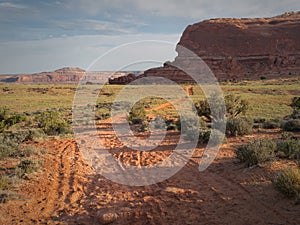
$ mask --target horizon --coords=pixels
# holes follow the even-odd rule
[[[53,71],[57,68],[72,67],[79,67],[85,70],[98,58],[112,49],[125,44],[148,40],[152,40],[169,43],[170,47],[158,53],[147,46],[142,46],[134,53],[142,59],[144,51],[156,61],[155,67],[161,65],[165,62],[174,60],[177,54],[175,48],[185,28],[189,25],[209,19],[224,18],[262,18],[278,16],[288,12],[300,10],[300,1],[292,0],[283,1],[277,0],[256,1],[236,0],[225,1],[217,0],[212,2],[207,0],[195,1],[189,0],[184,2],[167,0],[163,1],[142,1],[134,0],[116,1],[76,0],[46,1],[38,2],[31,0],[27,1],[21,0],[11,0],[7,1],[0,1],[0,27],[3,31],[0,36],[0,75],[29,74]],[[123,60],[128,60],[126,55],[116,55],[115,59],[108,62],[99,71],[116,71]],[[153,65],[134,65],[134,70],[143,71],[154,66]]]

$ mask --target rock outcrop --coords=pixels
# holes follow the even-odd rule
[[[108,72],[86,72],[86,71],[79,68],[71,68],[67,67],[65,68],[59,69],[52,72],[45,72],[33,74],[26,74],[12,75],[0,76],[0,82],[19,83],[78,83],[81,79],[83,76],[83,80],[86,80],[86,82],[93,83],[106,83],[110,74],[112,73]]]
[[[230,19],[216,19],[208,20],[188,26],[185,30],[178,44],[192,51],[204,60],[215,75],[220,81],[229,80],[242,80],[265,79],[283,77],[300,76],[300,12],[291,12],[275,17],[270,18]],[[143,77],[152,76],[161,76],[172,80],[176,82],[193,82],[195,81],[180,70],[165,63],[163,67],[150,69],[144,72]],[[178,46],[177,49],[178,55],[174,61],[189,60]]]
[[[109,78],[109,84],[128,84],[136,79],[136,76],[132,73],[127,74],[123,73],[117,73],[119,74],[114,74],[113,76]]]

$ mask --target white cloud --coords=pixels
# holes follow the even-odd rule
[[[245,17],[266,16],[272,16],[283,12],[292,10],[296,11],[300,9],[300,4],[299,0],[263,0],[265,1],[257,0],[150,0],[152,1],[144,0],[113,0],[115,1],[104,0],[100,1],[96,0],[66,0],[65,5],[71,9],[76,5],[81,10],[92,15],[111,11],[124,12],[134,12],[137,14],[147,14],[151,16],[170,17],[180,17],[193,19],[225,16],[230,17],[236,17],[241,16]]]
[[[76,20],[66,21],[53,21],[52,23],[59,27],[60,27],[67,30],[78,30],[78,29],[91,31],[92,30],[96,31],[100,31],[103,33],[125,33],[123,34],[133,33],[133,31],[135,31],[130,28],[124,28],[119,24],[115,22],[105,21],[101,20],[87,19],[74,19]]]
[[[18,4],[10,2],[1,2],[0,4],[0,8],[13,9],[27,9],[27,6],[20,4]]]

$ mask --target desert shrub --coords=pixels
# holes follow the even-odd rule
[[[296,131],[300,131],[300,119],[292,119],[290,120],[289,120],[284,123],[283,122],[282,129],[285,131],[293,131],[291,132],[295,131],[298,132]]]
[[[15,172],[16,174],[19,178],[23,178],[27,175],[34,172],[38,171],[41,165],[41,162],[37,162],[29,159],[28,159],[21,161],[16,167]]]
[[[95,115],[96,119],[101,120],[103,120],[109,118],[111,116],[110,113],[112,105],[112,103],[99,103],[95,106],[96,108]]]
[[[295,97],[292,99],[292,103],[289,105],[295,110],[299,110],[300,108],[300,97]]]
[[[253,130],[253,121],[250,119],[243,117],[239,118],[232,118],[227,121],[226,132],[227,135],[234,136],[240,136],[248,134],[251,134]]]
[[[300,195],[300,170],[297,168],[289,168],[285,170],[280,172],[272,181],[275,189],[281,193],[288,197],[299,197]]]
[[[199,132],[199,138],[198,142],[202,144],[207,144],[209,142],[212,131],[213,131],[213,135],[212,138],[213,138],[211,143],[212,145],[216,145],[221,142],[220,137],[224,135],[220,135],[222,134],[219,130],[213,129],[215,130],[209,129],[207,129],[203,128],[205,129],[200,129]]]
[[[197,133],[198,129],[199,130],[199,134],[205,132],[203,131],[207,129],[206,127],[206,123],[200,118],[196,116],[185,115],[184,117],[177,121],[176,126],[177,124],[177,129],[181,131],[184,131],[184,139],[187,140],[194,140],[198,138]]]
[[[19,144],[13,141],[12,141],[8,138],[4,136],[0,136],[0,159],[3,159],[11,156],[15,156],[17,153],[19,149]]]
[[[281,135],[281,139],[285,140],[296,139],[296,136],[295,138],[294,133],[290,132],[282,132]]]
[[[28,155],[30,151],[29,149],[26,149],[26,145],[24,148],[25,152],[22,152],[22,149],[20,148],[20,144],[25,142],[28,141],[36,140],[38,138],[42,138],[44,137],[44,133],[42,131],[38,130],[24,130],[22,131],[15,132],[9,133],[5,133],[0,136],[0,159],[3,159],[9,157],[15,157],[20,156],[22,157]]]
[[[226,107],[226,116],[229,118],[234,118],[240,115],[244,115],[249,108],[249,103],[245,100],[240,98],[242,97],[231,94],[230,94],[226,96],[225,95],[224,99]],[[215,94],[209,97],[210,101],[215,103],[215,106],[219,106],[219,108],[215,109],[218,118],[212,118],[211,111],[210,107],[207,100],[202,100],[196,103],[195,105],[198,114],[201,118],[202,116],[206,118],[210,121],[214,120],[216,121],[224,118],[223,112],[225,112],[225,109],[221,107],[221,103],[222,101],[221,97]]]
[[[16,124],[24,121],[28,121],[28,117],[24,114],[19,114],[11,113],[9,109],[5,107],[0,107],[0,132],[2,132],[12,126]]]
[[[143,123],[142,121],[142,125],[141,123],[138,129],[138,132],[145,132],[149,130],[148,124],[145,120]]]
[[[260,163],[265,162],[274,158],[275,154],[276,147],[276,143],[272,140],[268,139],[256,139],[254,141],[242,146],[237,149],[236,153],[237,157],[241,162],[245,162],[248,166],[256,165]]]
[[[193,129],[191,128],[186,130],[185,131],[183,138],[186,140],[192,140],[190,141],[195,140],[198,138],[197,133],[198,132],[194,129],[199,129],[197,128]]]
[[[37,119],[39,128],[41,128],[46,134],[51,135],[55,135],[62,134],[70,132],[70,124],[66,121],[68,120],[63,119],[62,115],[58,112],[54,111],[47,111],[42,113],[37,117]]]
[[[6,107],[0,107],[0,121],[8,119],[10,115],[10,110]]]
[[[199,137],[198,142],[202,144],[208,143],[210,137],[210,133],[211,133],[210,129],[206,128],[201,128],[203,129],[199,129]]]
[[[0,191],[3,190],[8,189],[11,184],[11,180],[8,176],[4,175],[5,176],[0,176]]]
[[[279,141],[277,144],[277,151],[280,156],[285,158],[292,159],[300,159],[300,140],[290,139],[291,140],[287,140]]]
[[[300,119],[300,109],[296,109],[298,110],[293,110],[293,113],[292,114],[288,116],[288,118],[295,119]]]
[[[189,115],[184,115],[184,118],[179,119],[176,123],[177,128],[179,131],[182,130],[187,130],[191,129],[192,130],[198,128],[206,128],[207,126],[205,121],[199,117],[197,117]]]
[[[19,144],[28,141],[32,141],[37,139],[41,139],[45,137],[45,133],[41,130],[37,129],[32,129],[34,130],[23,130],[15,132],[5,133],[3,136],[4,139],[8,142],[14,142]]]
[[[142,104],[140,103],[138,103],[134,105],[131,110],[129,114],[129,121],[133,124],[141,124],[146,121],[146,112]]]
[[[241,98],[241,96],[237,96],[232,94],[228,94],[230,95],[225,96],[225,101],[226,105],[227,115],[229,118],[234,118],[241,114],[241,115],[245,115],[245,114],[249,108],[249,102]]]
[[[18,123],[28,121],[29,119],[26,115],[22,114],[15,114],[11,115],[7,120],[6,118],[6,123],[10,126],[12,126]]]
[[[211,139],[212,137],[210,144],[212,146],[217,146],[217,145],[225,142],[226,141],[226,137],[224,137],[224,133],[217,129],[211,129]]]
[[[255,118],[254,121],[254,123],[262,123],[266,122],[266,119],[264,118]]]
[[[263,128],[266,129],[271,129],[280,128],[282,123],[282,121],[278,119],[271,119],[269,120],[268,120],[264,122],[263,123]]]
[[[165,120],[165,123],[167,127],[166,129],[169,130],[177,130],[177,122],[176,122],[172,119],[169,119]]]
[[[199,131],[199,135],[197,138],[195,131],[189,129],[186,133],[186,137],[185,135],[184,138],[186,140],[196,140],[198,137],[198,143],[202,144],[206,144],[209,142],[212,129],[206,128],[200,128]],[[221,137],[223,137],[222,133],[218,130],[214,129],[212,138],[211,146],[215,146],[221,143],[222,143],[223,139],[221,141]]]

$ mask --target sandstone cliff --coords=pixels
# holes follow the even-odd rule
[[[178,44],[192,51],[202,58],[210,68],[218,79],[222,81],[227,80],[255,79],[268,78],[300,76],[300,12],[293,12],[291,13],[286,13],[280,16],[269,18],[237,19],[216,19],[208,20],[188,26],[185,30]],[[193,82],[192,79],[180,70],[165,63],[164,67],[150,69],[144,72],[143,76],[162,76],[177,82]],[[184,53],[177,47],[178,55],[174,61],[188,60],[184,55]]]
[[[45,72],[33,74],[8,75],[4,76],[0,76],[0,82],[4,82],[25,83],[78,83],[83,76],[86,76],[86,82],[97,83],[103,83],[107,82],[110,72],[86,72],[86,71],[79,68],[72,68],[66,67],[68,68],[64,68],[50,72]]]

